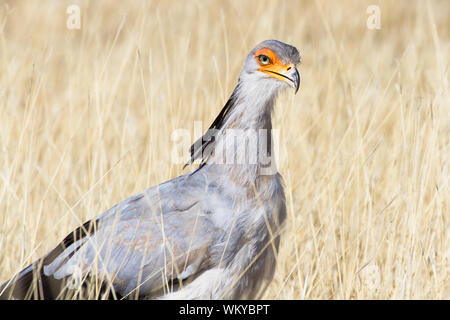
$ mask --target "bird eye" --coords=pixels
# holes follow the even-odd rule
[[[265,55],[259,55],[259,57],[258,57],[261,64],[263,65],[267,65],[271,62],[270,58]]]

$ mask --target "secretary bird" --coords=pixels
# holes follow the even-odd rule
[[[282,179],[276,168],[274,157],[271,116],[277,95],[286,88],[291,87],[297,92],[301,83],[297,67],[301,59],[298,50],[294,47],[276,40],[266,40],[257,45],[246,58],[236,86],[229,99],[207,132],[191,146],[189,166],[196,160],[201,164],[193,171],[148,189],[125,200],[74,230],[53,250],[27,267],[0,287],[0,299],[256,299],[261,297],[274,275],[282,226],[286,216],[285,198]]]

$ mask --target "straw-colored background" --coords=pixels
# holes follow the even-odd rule
[[[450,1],[105,1],[23,1],[0,2],[0,282],[53,248],[72,229],[130,195],[183,173],[182,166],[171,162],[171,133],[178,128],[193,130],[194,121],[202,120],[206,128],[222,107],[233,88],[245,56],[260,41],[273,38],[295,45],[302,54],[301,87],[298,94],[286,93],[279,100],[274,117],[274,127],[280,130],[279,169],[286,182],[288,217],[275,278],[265,297],[279,299],[450,298],[449,172],[450,116],[449,79],[450,43]],[[81,30],[68,30],[66,7],[77,3],[81,9]],[[380,5],[381,30],[368,30],[366,8],[372,4]]]

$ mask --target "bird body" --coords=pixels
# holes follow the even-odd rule
[[[257,45],[247,57],[237,85],[229,100],[204,136],[191,146],[191,163],[198,159],[202,162],[196,170],[150,188],[121,202],[68,235],[54,250],[25,269],[0,287],[0,298],[33,299],[83,298],[199,299],[255,299],[261,297],[274,275],[281,229],[286,216],[285,200],[282,179],[276,168],[273,152],[271,115],[277,94],[289,85],[298,90],[299,78],[295,65],[299,63],[298,50],[274,39]]]

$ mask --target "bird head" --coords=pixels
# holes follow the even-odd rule
[[[276,40],[267,40],[260,43],[250,52],[245,61],[240,77],[241,80],[251,80],[255,85],[259,85],[262,90],[270,90],[276,92],[288,87],[292,87],[297,93],[300,83],[300,76],[296,66],[300,63],[300,56],[298,50],[292,46]]]
[[[271,128],[270,119],[270,111],[272,111],[276,95],[284,89],[291,87],[297,92],[300,84],[300,78],[297,66],[300,62],[300,56],[298,50],[292,46],[276,40],[267,40],[260,43],[250,52],[245,61],[236,87],[227,102],[203,137],[197,140],[190,148],[191,158],[186,165],[191,164],[195,159],[201,158],[203,164],[207,162],[217,143],[225,129],[253,128],[258,129]]]

